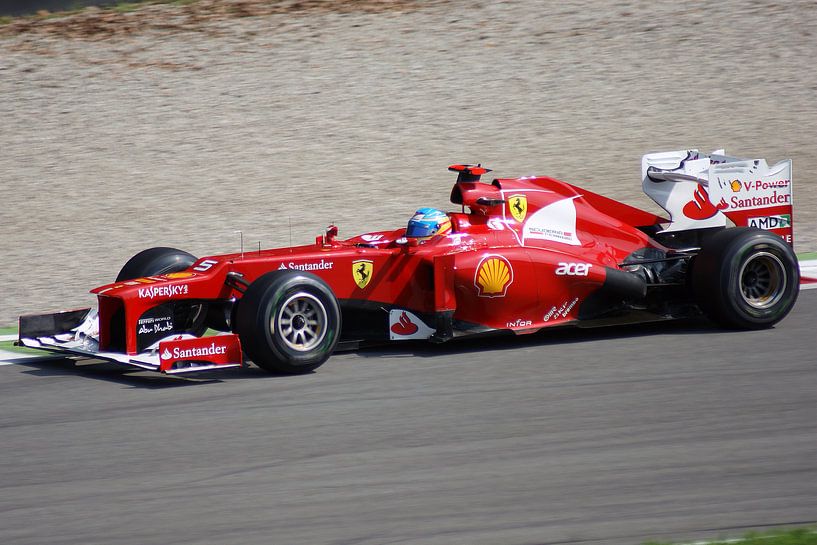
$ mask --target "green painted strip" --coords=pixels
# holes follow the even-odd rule
[[[14,327],[0,327],[0,335],[16,335],[17,333],[17,328],[16,326]]]
[[[807,260],[813,260],[817,259],[817,252],[809,252],[805,253],[802,253],[797,255],[799,261]]]
[[[817,544],[817,533],[813,528],[807,527],[790,529],[780,529],[763,532],[751,532],[746,534],[741,538],[731,539],[721,538],[708,541],[701,541],[685,544],[688,545],[813,545]],[[671,545],[664,542],[659,542],[651,541],[644,545]]]
[[[28,355],[33,355],[48,356],[47,352],[41,350],[37,350],[24,347],[20,347],[14,346],[13,341],[8,341],[4,342],[0,342],[0,349],[5,351]]]

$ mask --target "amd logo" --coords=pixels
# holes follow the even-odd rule
[[[554,275],[561,276],[587,276],[592,265],[587,263],[575,263],[559,262]]]
[[[755,217],[749,218],[748,222],[749,226],[768,230],[771,229],[776,229],[791,228],[791,217],[788,213],[783,215],[779,215],[763,217]]]

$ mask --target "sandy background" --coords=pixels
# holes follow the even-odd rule
[[[13,325],[18,314],[93,304],[87,289],[112,280],[129,256],[149,246],[170,245],[201,255],[237,250],[239,228],[248,247],[286,245],[292,243],[309,243],[330,221],[339,224],[342,235],[403,224],[418,205],[445,206],[453,176],[444,169],[452,162],[482,162],[503,177],[537,174],[559,177],[638,206],[655,209],[640,188],[640,156],[646,152],[696,147],[706,151],[722,147],[739,156],[794,159],[796,250],[817,250],[817,192],[810,188],[817,159],[817,2],[724,1],[683,6],[671,1],[616,2],[464,1],[331,3],[315,0],[304,2],[205,2],[185,7],[154,6],[119,16],[93,10],[66,20],[0,26],[0,257],[0,325]]]

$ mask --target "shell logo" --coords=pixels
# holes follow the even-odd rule
[[[513,268],[511,264],[505,257],[497,255],[490,255],[483,258],[480,262],[475,272],[474,284],[478,291],[478,296],[483,297],[505,297],[508,288],[513,281]]]

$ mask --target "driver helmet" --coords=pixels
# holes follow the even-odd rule
[[[405,236],[409,238],[428,239],[434,236],[448,234],[452,229],[452,224],[450,219],[444,211],[437,209],[428,207],[424,207],[417,210],[414,215],[409,221]]]

